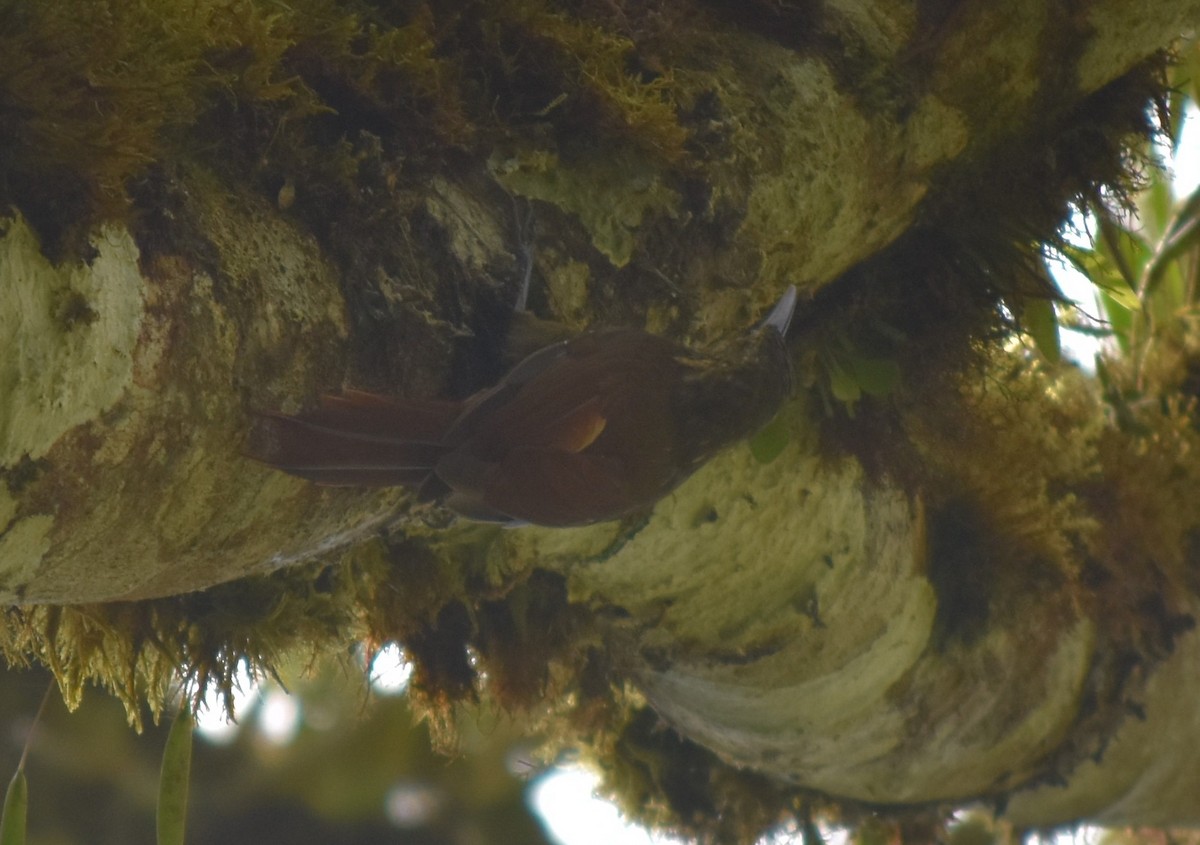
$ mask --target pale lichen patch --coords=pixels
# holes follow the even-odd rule
[[[1018,14],[1012,7],[982,6],[970,19],[970,25],[950,31],[939,54],[940,65],[934,88],[942,99],[966,113],[975,131],[990,135],[1011,120],[1014,112],[1021,112],[1032,107],[1043,79],[1041,52],[1048,29],[1056,24],[1052,9],[1036,3],[1023,3]],[[964,75],[960,69],[966,66],[973,67],[993,81],[989,97],[980,99],[975,75]]]
[[[922,98],[905,126],[904,131],[909,143],[908,158],[911,164],[922,169],[930,168],[938,164],[952,159],[964,149],[970,140],[969,128],[964,113],[933,94]]]
[[[55,520],[51,515],[40,514],[21,519],[10,525],[0,536],[0,600],[7,604],[20,600],[23,586],[34,577],[51,543],[50,533]]]
[[[10,466],[24,456],[41,458],[63,433],[112,407],[128,388],[132,375],[132,354],[138,338],[143,312],[144,286],[138,267],[138,251],[127,231],[106,227],[94,241],[97,254],[88,267],[80,262],[54,266],[41,254],[36,236],[20,216],[9,221],[0,242],[0,274],[6,293],[0,301],[0,451],[0,466]]]
[[[1162,44],[1161,32],[1165,31],[1161,15],[1145,15],[1145,9],[1138,4],[1098,3],[1086,7],[1086,24],[1092,34],[1085,51],[1078,63],[1077,82],[1084,91],[1093,91],[1105,85],[1112,77],[1114,67],[1133,68]],[[1200,14],[1200,3],[1189,1],[1162,5],[1157,11],[1175,17],[1174,31],[1181,34],[1195,31],[1195,24]]]
[[[764,67],[755,71],[764,75],[764,88],[751,94],[730,94],[740,99],[755,98],[742,104],[757,122],[793,128],[774,136],[776,146],[745,150],[757,169],[741,234],[752,241],[763,259],[762,276],[773,281],[784,278],[824,282],[838,275],[853,257],[867,255],[885,246],[904,230],[927,186],[913,179],[887,150],[895,148],[889,136],[893,130],[861,112],[854,101],[838,94],[836,82],[828,69],[816,61],[799,63],[781,52],[769,75]],[[760,62],[771,62],[770,47],[759,48]],[[845,173],[870,174],[847,181]]]
[[[658,505],[648,525],[602,564],[581,568],[571,574],[573,591],[644,613],[667,601],[672,608],[657,627],[686,642],[721,643],[732,649],[749,649],[767,640],[780,623],[791,628],[799,617],[809,618],[808,627],[818,626],[819,611],[808,606],[814,589],[850,576],[851,564],[869,555],[871,540],[862,527],[877,509],[859,468],[851,461],[833,471],[824,469],[811,432],[794,430],[789,448],[770,464],[758,463],[744,444],[735,445],[717,457]],[[729,595],[744,596],[741,606],[732,606]]]

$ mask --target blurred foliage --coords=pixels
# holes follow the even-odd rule
[[[1167,830],[1147,828],[1121,828],[1104,831],[1095,841],[1099,845],[1200,845],[1200,830]]]
[[[1104,324],[1100,329],[1069,313],[1064,322],[1080,330],[1111,337],[1122,355],[1138,357],[1144,351],[1147,340],[1196,308],[1197,276],[1200,271],[1200,188],[1185,196],[1176,198],[1170,171],[1153,167],[1144,174],[1144,189],[1132,197],[1101,197],[1086,205],[1091,245],[1064,247],[1064,255],[1096,286]],[[1168,114],[1158,115],[1165,134],[1159,143],[1170,145],[1173,155],[1179,155],[1185,114],[1200,101],[1200,42],[1192,40],[1181,47],[1178,60],[1170,70],[1171,93],[1166,104]],[[1152,161],[1156,151],[1148,142],[1142,154]],[[1099,376],[1106,378],[1103,366]]]
[[[261,729],[263,711],[254,700],[239,717],[239,728],[229,743],[213,742],[197,732],[192,752],[186,840],[190,845],[280,842],[325,843],[405,843],[441,845],[505,842],[538,845],[549,841],[525,804],[525,778],[537,770],[503,717],[463,718],[458,756],[447,758],[432,752],[427,730],[416,723],[403,695],[379,695],[368,690],[361,669],[348,663],[343,667],[325,666],[315,672],[282,673],[299,711],[298,728],[288,739],[272,740]],[[68,713],[56,696],[38,724],[26,768],[28,787],[28,842],[38,845],[124,845],[153,842],[161,763],[170,726],[151,726],[141,736],[129,729],[121,703],[104,694],[88,695],[77,712]],[[50,676],[45,671],[8,672],[0,683],[0,716],[10,728],[0,752],[0,772],[15,772],[23,744]]]

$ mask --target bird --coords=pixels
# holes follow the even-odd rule
[[[321,396],[317,407],[297,414],[262,413],[250,456],[276,469],[321,485],[368,487],[402,486],[417,490],[418,500],[439,502],[465,519],[515,526],[573,527],[608,521],[647,511],[723,448],[750,435],[770,421],[790,395],[792,378],[785,338],[798,297],[792,285],[758,326],[712,348],[699,350],[635,328],[600,328],[540,348],[516,364],[494,385],[459,401],[394,397],[352,389]]]

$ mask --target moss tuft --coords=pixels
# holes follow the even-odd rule
[[[0,4],[0,179],[6,190],[0,201],[18,205],[35,224],[49,254],[85,254],[86,234],[99,222],[125,218],[130,213],[129,183],[155,163],[195,155],[221,162],[240,161],[241,140],[259,155],[295,135],[299,126],[313,127],[315,118],[346,112],[349,118],[404,109],[439,138],[460,137],[468,131],[456,107],[452,65],[436,57],[428,11],[400,25],[382,27],[370,21],[367,7],[348,8],[332,0],[304,0],[286,5],[253,3],[249,0],[202,0],[184,5],[158,0],[134,4],[96,0],[80,3],[59,0],[35,4],[4,0]]]
[[[366,599],[364,592],[380,575],[361,559],[330,567],[300,567],[217,587],[204,592],[151,601],[91,605],[9,607],[0,630],[0,652],[11,665],[27,665],[36,660],[52,670],[68,707],[77,707],[86,685],[94,684],[105,688],[124,704],[130,723],[140,730],[147,710],[156,723],[164,712],[171,712],[180,684],[197,708],[207,692],[217,691],[231,709],[236,675],[243,668],[254,678],[273,675],[275,667],[291,656],[313,656],[361,636],[360,609]]]

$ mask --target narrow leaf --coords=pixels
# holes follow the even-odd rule
[[[1148,281],[1146,287],[1148,291],[1153,291],[1167,270],[1173,268],[1178,269],[1178,262],[1186,254],[1195,249],[1200,242],[1200,203],[1195,202],[1200,196],[1198,189],[1181,208],[1168,237],[1164,239],[1146,270]]]
[[[853,404],[861,398],[861,389],[854,375],[836,363],[832,363],[829,368],[830,385],[832,394],[837,400],[849,404]]]
[[[876,397],[885,396],[893,392],[900,378],[900,370],[898,364],[893,360],[882,358],[858,357],[852,361],[853,370],[856,382],[863,392]]]
[[[769,463],[777,458],[786,447],[789,441],[789,433],[785,414],[781,412],[749,439],[749,446],[753,457],[759,462],[764,464]]]
[[[192,744],[193,723],[190,714],[184,709],[176,718],[168,735],[163,756],[157,812],[157,845],[183,845],[185,828]]]
[[[1127,286],[1136,291],[1139,287],[1139,281],[1142,269],[1152,254],[1152,248],[1141,233],[1132,230],[1115,218],[1111,209],[1101,208],[1096,210],[1099,227],[1099,235],[1094,241],[1093,252],[1108,258]]]
[[[1103,290],[1100,293],[1100,300],[1108,321],[1122,351],[1127,354],[1130,350],[1131,336],[1133,323],[1132,312],[1123,302],[1119,301],[1107,291]]]
[[[23,845],[26,841],[26,822],[28,797],[27,782],[22,765],[17,770],[8,787],[5,798],[2,817],[0,815],[0,845]]]
[[[1128,311],[1140,310],[1141,304],[1136,292],[1129,284],[1106,252],[1065,245],[1061,249],[1063,255],[1098,288]]]
[[[1139,219],[1143,228],[1143,237],[1149,242],[1156,242],[1165,236],[1170,220],[1173,201],[1169,180],[1161,173],[1155,173],[1148,186],[1138,197],[1138,204],[1140,211]]]
[[[1033,340],[1038,350],[1045,360],[1051,363],[1058,363],[1061,358],[1061,346],[1058,321],[1053,302],[1049,299],[1030,297],[1023,302],[1021,316],[1021,325]]]

